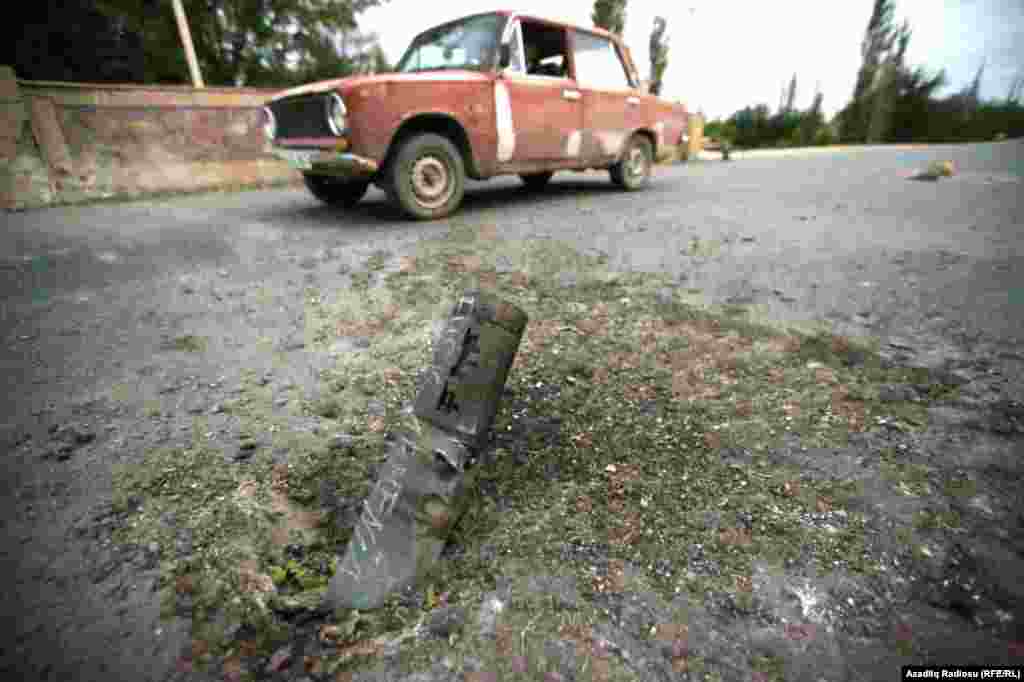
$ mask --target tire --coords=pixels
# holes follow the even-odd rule
[[[545,172],[527,174],[521,174],[520,177],[527,189],[534,190],[539,190],[548,184],[554,173],[550,170]]]
[[[649,140],[641,135],[634,135],[628,143],[621,160],[609,168],[612,182],[625,189],[631,191],[639,190],[649,183],[653,161],[653,151]]]
[[[433,133],[421,133],[408,138],[402,142],[385,171],[384,184],[391,199],[409,217],[418,220],[433,220],[448,216],[458,208],[464,196],[466,177],[463,160],[459,151],[449,139]]]
[[[346,208],[353,208],[365,195],[369,186],[369,181],[361,181],[347,182],[324,176],[304,174],[304,181],[308,189],[316,198],[325,203],[334,206],[340,206]]]

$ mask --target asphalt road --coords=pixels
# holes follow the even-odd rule
[[[607,253],[612,267],[673,274],[684,287],[701,289],[703,302],[758,303],[772,319],[827,319],[843,333],[912,336],[943,328],[952,338],[984,335],[1011,349],[1021,340],[1024,294],[1020,279],[1021,184],[1024,180],[1024,143],[1014,141],[981,145],[766,152],[750,152],[742,160],[659,167],[649,190],[634,195],[615,191],[604,173],[560,173],[541,196],[523,192],[514,177],[472,184],[460,213],[445,222],[405,223],[375,188],[356,210],[344,214],[321,205],[300,189],[182,197],[160,201],[59,208],[7,215],[0,258],[0,332],[6,340],[0,359],[10,389],[36,384],[30,399],[21,390],[8,390],[0,400],[0,412],[10,429],[22,426],[26,417],[67,392],[59,377],[75,374],[57,370],[62,357],[78,369],[96,354],[81,337],[43,336],[49,325],[127,295],[128,315],[148,289],[204,269],[232,268],[232,280],[255,279],[281,264],[270,254],[336,246],[352,258],[447,230],[453,221],[494,223],[504,235],[550,237]],[[957,176],[932,183],[906,179],[930,160],[949,158],[957,164]]]
[[[5,215],[0,238],[0,359],[5,389],[0,396],[0,439],[8,449],[0,495],[4,502],[4,631],[17,635],[0,660],[0,671],[20,659],[42,661],[60,651],[60,663],[37,665],[39,679],[55,679],[74,670],[76,679],[162,679],[156,672],[170,669],[176,652],[169,643],[186,634],[160,622],[142,586],[132,608],[116,609],[83,572],[90,546],[68,540],[71,530],[109,489],[109,457],[98,450],[64,463],[21,454],[16,446],[28,435],[41,440],[49,426],[77,417],[117,383],[138,381],[162,341],[200,313],[180,290],[193,280],[223,301],[256,282],[293,290],[297,306],[274,316],[218,323],[246,333],[283,336],[300,323],[303,262],[327,249],[356,268],[376,249],[395,251],[460,224],[496,224],[501,235],[561,239],[585,251],[603,250],[613,268],[669,273],[697,302],[759,305],[768,319],[824,320],[839,333],[876,336],[919,365],[939,365],[953,357],[990,356],[997,386],[1010,399],[1024,400],[1024,252],[1022,248],[1024,144],[1015,141],[979,145],[748,154],[730,163],[708,161],[658,168],[650,189],[635,194],[615,190],[604,173],[558,174],[542,194],[527,193],[513,177],[471,184],[460,213],[444,222],[405,222],[375,188],[359,207],[347,213],[322,206],[300,189],[200,195],[129,203],[57,208]],[[953,159],[957,175],[934,183],[907,179],[933,159]],[[206,367],[204,378],[230,385],[247,359],[240,357],[232,368]],[[342,275],[326,274],[319,278],[320,287],[342,286]]]

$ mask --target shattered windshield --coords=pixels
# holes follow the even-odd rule
[[[486,14],[471,17],[430,29],[416,37],[397,66],[397,71],[407,73],[430,70],[451,69],[485,70],[491,68],[499,38],[499,33],[504,24],[505,16],[497,14]]]

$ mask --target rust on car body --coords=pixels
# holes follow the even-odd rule
[[[688,114],[684,105],[667,102],[643,91],[628,47],[616,36],[600,28],[583,28],[507,10],[474,15],[427,30],[414,39],[395,72],[335,79],[304,85],[281,92],[268,102],[268,124],[275,154],[288,160],[305,173],[332,176],[339,181],[371,180],[386,188],[396,186],[391,161],[403,145],[416,135],[435,134],[450,140],[463,158],[465,174],[478,180],[511,172],[526,176],[567,169],[611,168],[622,164],[629,142],[643,135],[655,160],[665,159],[683,139]],[[302,153],[319,149],[321,154]]]

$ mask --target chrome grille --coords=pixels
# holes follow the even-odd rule
[[[274,102],[268,106],[273,113],[276,121],[276,138],[319,137],[333,137],[334,133],[330,129],[327,119],[328,103],[328,95],[320,94],[313,95],[299,95]]]

